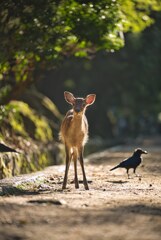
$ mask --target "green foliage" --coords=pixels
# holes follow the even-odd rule
[[[12,92],[14,91],[18,96],[28,85],[23,82],[31,83],[35,78],[35,72],[37,73],[44,68],[54,67],[63,59],[67,56],[86,57],[92,55],[97,51],[103,49],[110,51],[119,50],[124,44],[123,32],[132,31],[141,31],[152,23],[151,12],[161,9],[161,2],[156,0],[151,1],[135,0],[107,0],[95,1],[71,0],[67,1],[45,0],[36,1],[20,0],[2,0],[0,3],[0,34],[1,38],[0,53],[0,88],[1,86],[0,99],[5,102],[14,98]],[[4,97],[10,95],[9,99]]]
[[[42,116],[38,116],[36,112],[27,104],[21,101],[12,101],[5,107],[5,111],[3,106],[2,109],[7,117],[6,121],[8,122],[15,133],[24,137],[33,137],[33,139],[38,140],[42,142],[47,142],[53,140],[52,130],[50,128],[46,119]]]
[[[151,18],[151,12],[154,11],[160,11],[161,9],[161,2],[157,0],[137,0],[133,1],[125,0],[120,0],[121,8],[122,20],[123,28],[125,32],[129,31],[129,30],[133,32],[139,32],[143,30],[154,22],[154,19]]]

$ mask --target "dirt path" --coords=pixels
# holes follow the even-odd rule
[[[0,197],[0,240],[19,240],[23,239],[28,240],[62,240],[66,239],[75,240],[102,240],[106,239],[129,240],[161,240],[161,149],[155,145],[152,148],[151,145],[146,143],[143,147],[150,152],[144,158],[144,162],[142,166],[138,168],[138,172],[143,176],[141,178],[132,176],[131,180],[127,178],[125,169],[118,169],[113,172],[109,172],[110,168],[131,154],[135,146],[127,146],[106,151],[90,156],[86,168],[90,190],[86,192],[80,182],[80,190],[74,190],[74,184],[68,184],[68,189],[64,191],[61,190],[62,179],[64,172],[64,166],[56,166],[48,168],[41,172],[34,174],[26,175],[0,181],[1,193],[5,195]],[[70,170],[69,182],[73,180],[73,166]],[[82,179],[80,170],[79,168],[80,180]]]

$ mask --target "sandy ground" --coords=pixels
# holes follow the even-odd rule
[[[136,146],[132,145],[110,149],[88,157],[88,162],[86,162],[86,174],[88,178],[90,190],[86,192],[82,184],[82,177],[80,168],[79,167],[80,189],[76,191],[74,184],[70,183],[73,179],[73,166],[71,166],[67,190],[62,191],[61,188],[64,171],[64,166],[56,166],[50,167],[41,172],[33,174],[16,177],[0,181],[1,190],[0,205],[0,240],[19,240],[23,239],[28,240],[63,240],[67,239],[74,240],[102,240],[106,239],[129,240],[161,240],[161,234],[161,150],[159,144],[151,146],[151,142],[144,142],[143,148],[150,153],[144,156],[144,163],[138,168],[138,172],[142,177],[136,177],[132,174],[129,180],[124,169],[120,169],[110,172],[109,169],[127,157],[129,157]]]

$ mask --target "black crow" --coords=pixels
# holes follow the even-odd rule
[[[12,152],[19,153],[17,151],[1,143],[0,144],[0,153],[8,152]]]
[[[134,174],[136,174],[136,169],[140,164],[142,160],[142,159],[141,155],[144,154],[148,154],[146,153],[148,152],[143,150],[139,148],[135,150],[132,156],[127,159],[126,159],[116,166],[113,168],[109,170],[112,171],[118,168],[125,168],[127,171],[128,179],[129,177],[129,173],[128,173],[130,168],[134,168],[133,169]]]

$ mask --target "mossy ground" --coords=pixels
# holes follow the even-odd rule
[[[12,101],[6,106],[1,106],[0,111],[0,142],[5,144],[17,150],[18,150],[19,154],[15,153],[11,153],[1,154],[0,159],[0,178],[8,177],[22,173],[27,173],[39,170],[43,168],[52,164],[61,162],[61,158],[59,155],[61,149],[56,142],[59,129],[59,123],[61,119],[61,115],[56,107],[52,101],[43,95],[33,91],[24,95],[24,101],[20,101],[16,100]],[[35,104],[30,104],[30,96],[32,93],[32,100]]]

